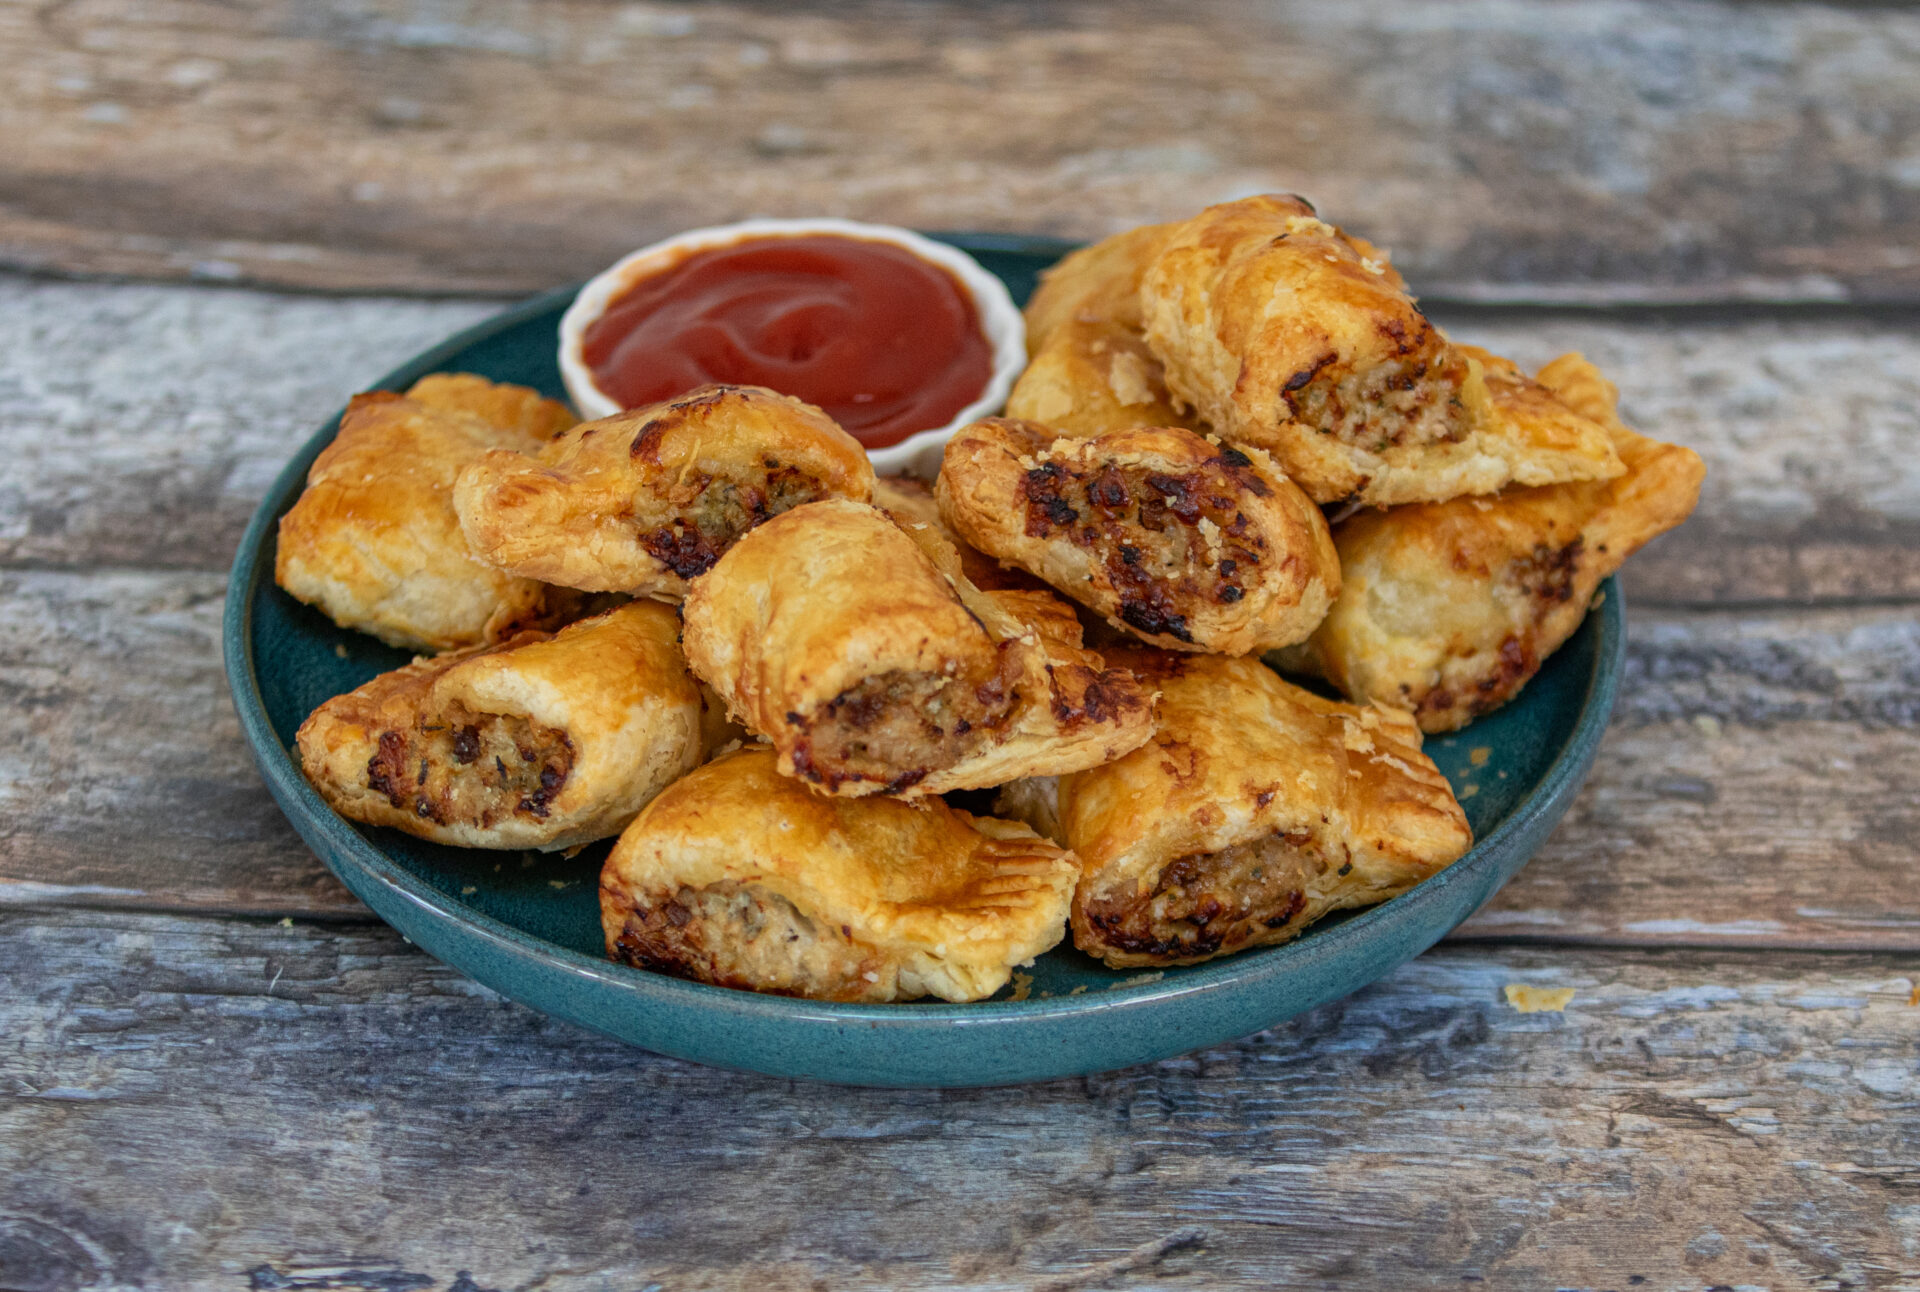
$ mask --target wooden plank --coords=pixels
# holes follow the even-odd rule
[[[1636,613],[1619,714],[1589,785],[1547,849],[1460,936],[1617,944],[1667,943],[1920,950],[1920,899],[1910,881],[1913,841],[1920,833],[1920,625],[1910,610],[1858,609],[1810,615]],[[364,912],[306,852],[267,797],[240,741],[217,659],[221,580],[200,572],[0,572],[0,840],[0,904],[55,903],[362,919]]]
[[[1782,617],[1732,614],[1636,616],[1631,623],[1629,656],[1616,716],[1587,787],[1541,854],[1454,936],[1627,944],[1792,945],[1806,947],[1920,947],[1920,900],[1909,883],[1920,819],[1920,622],[1911,611],[1886,610]]]
[[[345,397],[422,348],[480,317],[488,307],[472,302],[313,299],[239,291],[86,286],[0,277],[0,565],[225,567],[252,508],[288,456]],[[1695,446],[1710,462],[1702,508],[1686,527],[1638,556],[1625,576],[1633,605],[1852,601],[1920,598],[1920,338],[1909,326],[1853,320],[1683,321],[1483,312],[1443,317],[1459,334],[1537,364],[1566,349],[1584,349],[1620,382],[1628,417],[1651,434]]]
[[[756,213],[843,214],[921,226],[1094,234],[1254,191],[1307,192],[1333,217],[1392,247],[1423,291],[1437,298],[1573,301],[1920,299],[1920,210],[1913,164],[1920,99],[1920,14],[1907,7],[1588,0],[1546,8],[1468,0],[1442,5],[1271,6],[1236,0],[1189,5],[890,3],[806,7],[752,4],[420,4],[92,0],[42,7],[15,0],[1,14],[0,258],[13,265],[68,272],[255,282],[329,289],[520,293],[584,276],[630,248],[681,228]]]
[[[218,656],[224,577],[207,573],[66,575],[25,573],[0,577],[0,763],[0,902],[62,902],[364,917],[366,913],[299,840],[258,779],[229,698]]]
[[[224,570],[258,501],[298,446],[351,395],[414,354],[493,311],[480,303],[301,298],[219,290],[36,283],[0,276],[0,562],[35,565],[134,565]]]
[[[430,962],[385,929],[298,927],[82,912],[0,914],[0,1203],[0,1257],[11,1287],[296,1285],[281,1279],[357,1269],[322,1287],[600,1289],[1238,1287],[1524,1288],[1897,1287],[1920,1274],[1913,1189],[1920,1176],[1911,963],[1871,957],[1441,948],[1341,1003],[1234,1043],[1158,1065],[1013,1090],[894,1092],[815,1087],[662,1060],[524,1010]],[[1573,989],[1564,1012],[1518,1013],[1506,1002],[1507,985]]]

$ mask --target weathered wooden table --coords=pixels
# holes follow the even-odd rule
[[[7,0],[0,21],[0,457],[0,1288],[559,1288],[1920,1287],[1920,621],[1920,14],[1908,7],[1585,0],[1561,4],[1145,5],[679,5]],[[822,1089],[665,1061],[528,1012],[436,965],[374,920],[307,854],[267,798],[241,744],[216,657],[225,568],[245,520],[276,468],[348,392],[506,297],[572,279],[674,228],[752,213],[842,213],[918,225],[1091,234],[1266,188],[1296,190],[1387,246],[1456,332],[1532,363],[1577,346],[1619,378],[1630,422],[1701,450],[1712,470],[1699,515],[1629,568],[1629,680],[1594,778],[1552,844],[1491,906],[1434,951],[1355,997],[1238,1043],[1154,1066],[1038,1087],[943,1094]],[[1512,982],[1575,989],[1564,1013],[1517,1014],[1502,995]]]

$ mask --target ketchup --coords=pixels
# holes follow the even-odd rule
[[[756,238],[697,252],[624,290],[584,332],[583,356],[599,388],[627,409],[658,402],[708,382],[761,385],[819,406],[869,449],[892,445],[921,430],[942,426],[981,394],[991,375],[991,353],[970,294],[945,269],[891,243],[831,235]]]

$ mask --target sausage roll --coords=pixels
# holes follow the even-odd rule
[[[1174,404],[1166,387],[1162,365],[1144,342],[1139,301],[1140,277],[1171,225],[1141,227],[1071,253],[1047,272],[1025,311],[1030,362],[1010,393],[1006,410],[1009,417],[1040,422],[1065,434],[1088,434],[1137,426],[1183,426],[1197,429],[1200,423]]]
[[[759,387],[708,385],[676,399],[575,427],[534,455],[499,452],[486,455],[462,473],[454,501],[472,550],[507,572],[573,588],[680,599],[690,579],[705,572],[738,537],[763,521],[801,503],[835,495],[864,501],[871,496],[873,473],[863,447],[818,408]]]
[[[1060,437],[1038,424],[995,418],[962,429],[948,443],[937,488],[942,515],[968,542],[1003,562],[1019,566],[1143,640],[1170,648],[1241,654],[1301,641],[1319,624],[1340,587],[1339,569],[1326,522],[1318,508],[1257,449],[1224,448],[1182,428],[1132,428],[1081,438]]]
[[[1397,895],[1464,854],[1472,842],[1470,828],[1445,779],[1421,750],[1420,732],[1403,712],[1327,701],[1281,679],[1256,659],[1129,650],[1113,655],[1161,687],[1159,729],[1151,742],[1112,764],[1060,777],[1057,790],[1058,829],[1083,864],[1071,911],[1075,946],[1115,967],[1186,964],[1292,938],[1329,911],[1372,904]]]
[[[1570,354],[1552,361],[1531,382],[1505,361],[1483,357],[1496,400],[1523,407],[1551,397],[1608,426],[1627,473],[1612,480],[1508,491],[1490,499],[1464,499],[1354,514],[1334,529],[1346,586],[1323,624],[1306,644],[1279,657],[1281,665],[1321,674],[1352,699],[1410,710],[1425,732],[1452,731],[1511,699],[1581,624],[1597,586],[1643,544],[1684,521],[1697,502],[1705,467],[1693,451],[1641,437],[1618,422],[1613,387],[1582,356]]]
[[[341,816],[447,844],[494,849],[559,849],[618,833],[661,788],[695,766],[715,747],[738,734],[724,719],[724,709],[689,675],[677,644],[678,622],[672,607],[643,600],[571,625],[555,635],[528,633],[500,645],[418,660],[319,706],[297,733],[302,767],[309,781]]]
[[[1310,205],[1294,197],[1262,196],[1212,207],[1172,231],[1141,279],[1141,299],[1147,343],[1163,363],[1170,391],[1229,441],[1263,447],[1317,503],[1351,500],[1383,506],[1494,492],[1506,486],[1610,478],[1623,470],[1604,428],[1562,406],[1543,405],[1525,420],[1495,417],[1482,365],[1430,324],[1380,250],[1317,219]]]
[[[1013,969],[1060,942],[1078,868],[1070,855],[1016,823],[970,816],[935,799],[912,805],[884,798],[853,799],[822,796],[779,772],[773,752],[757,745],[713,761],[668,788],[627,828],[602,869],[600,898],[608,954],[627,964],[716,985],[827,1000],[881,1002],[932,996],[955,1002],[983,999],[1007,983]]]
[[[453,484],[463,468],[493,449],[536,451],[554,428],[573,420],[565,407],[523,387],[500,386],[469,375],[437,375],[423,379],[404,396],[382,390],[354,396],[334,440],[313,463],[304,492],[279,523],[275,575],[282,589],[321,610],[341,626],[366,632],[403,649],[435,651],[482,644],[527,626],[546,625],[574,600],[530,578],[515,577],[475,558],[462,534],[452,501]]]
[[[1128,673],[1106,669],[1099,656],[1081,648],[1080,626],[1067,606],[1046,592],[981,591],[963,576],[958,555],[933,526],[899,528],[878,508],[845,500],[827,500],[797,508],[752,531],[694,585],[684,607],[684,644],[692,670],[716,689],[739,721],[774,744],[781,771],[835,794],[921,796],[1098,764],[1142,743],[1152,728],[1150,698]]]

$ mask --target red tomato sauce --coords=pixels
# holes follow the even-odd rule
[[[943,426],[984,391],[993,360],[971,296],[947,270],[893,244],[831,235],[757,238],[693,253],[673,266],[627,287],[584,332],[583,356],[600,388],[627,409],[658,402],[710,381],[759,385],[817,404],[869,449],[896,444],[917,431]]]

